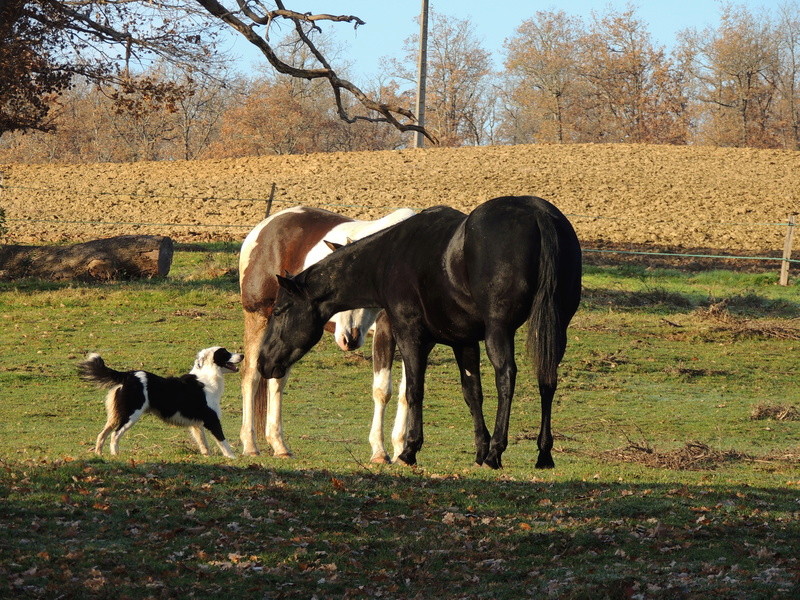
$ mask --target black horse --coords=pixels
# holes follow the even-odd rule
[[[551,407],[557,384],[557,369],[566,349],[566,329],[579,304],[581,289],[581,250],[575,231],[565,216],[549,202],[535,197],[501,197],[483,203],[468,216],[451,208],[435,206],[396,225],[340,249],[293,278],[279,277],[281,287],[261,350],[258,367],[265,378],[279,378],[321,339],[324,325],[335,312],[360,307],[381,307],[387,312],[406,368],[409,420],[405,446],[398,460],[412,466],[423,443],[422,404],[425,372],[430,351],[437,342],[452,346],[461,375],[462,390],[474,422],[476,462],[494,468],[502,468],[501,456],[507,445],[509,418],[517,371],[514,352],[515,331],[528,321],[528,348],[537,369],[541,406],[537,468],[554,468],[552,456]],[[495,371],[498,403],[494,434],[490,437],[482,412],[483,397],[480,379],[479,343],[482,339]]]

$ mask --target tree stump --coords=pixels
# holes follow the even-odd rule
[[[125,235],[66,246],[0,246],[0,279],[13,279],[23,277],[35,277],[50,280],[106,281],[120,279],[163,277],[169,273],[173,256],[173,241],[166,236]]]

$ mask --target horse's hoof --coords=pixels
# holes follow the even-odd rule
[[[482,466],[490,468],[494,470],[502,469],[502,464],[500,456],[490,454],[483,462]]]
[[[274,458],[285,459],[289,459],[293,458],[293,454],[290,452],[285,452],[283,453],[278,453],[273,455]]]
[[[391,462],[388,455],[384,454],[384,455],[373,456],[370,461],[373,464],[391,464]]]
[[[553,469],[555,466],[551,453],[548,451],[540,452],[540,453],[535,466],[538,469]]]
[[[257,450],[243,450],[242,452],[242,456],[257,456],[261,453]]]
[[[396,464],[408,467],[414,467],[416,463],[414,462],[410,462],[399,457],[395,460],[395,464]]]

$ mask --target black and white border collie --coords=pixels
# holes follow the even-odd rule
[[[229,458],[236,458],[234,453],[225,438],[220,421],[220,402],[224,389],[223,374],[238,371],[237,364],[243,360],[243,354],[233,354],[221,347],[212,347],[200,351],[190,373],[177,377],[163,377],[144,371],[119,372],[108,367],[99,354],[91,353],[78,367],[80,377],[105,389],[110,389],[106,397],[107,422],[97,438],[94,451],[100,454],[107,437],[111,434],[110,450],[112,455],[118,455],[120,437],[128,431],[145,413],[151,412],[168,424],[188,427],[202,454],[209,455],[203,426],[211,432],[224,455]]]

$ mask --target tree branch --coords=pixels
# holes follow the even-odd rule
[[[303,23],[312,23],[314,28],[319,29],[315,22],[323,20],[354,23],[356,27],[365,23],[357,17],[344,15],[339,16],[324,14],[318,15],[304,14],[286,10],[281,0],[276,1],[277,10],[269,11],[260,14],[252,9],[252,3],[247,0],[235,0],[241,12],[237,14],[227,8],[217,0],[195,0],[213,16],[222,21],[235,30],[260,51],[276,71],[293,77],[310,80],[323,78],[327,79],[333,91],[340,118],[349,123],[360,121],[389,124],[402,132],[420,132],[436,145],[437,140],[423,127],[416,124],[416,117],[411,111],[398,105],[378,102],[372,99],[353,83],[340,77],[313,43],[303,28]],[[276,54],[267,37],[268,32],[263,37],[254,30],[254,25],[264,25],[269,26],[276,17],[292,20],[300,40],[311,52],[322,67],[314,69],[299,68],[285,62]],[[344,105],[342,97],[342,90],[349,92],[369,111],[377,114],[377,116],[350,115]],[[249,24],[240,18],[239,14],[250,20]],[[411,122],[401,121],[401,117]]]
[[[291,10],[287,10],[281,1],[276,1],[277,10],[265,10],[263,15],[260,15],[250,7],[251,2],[248,0],[236,0],[243,14],[256,24],[269,26],[276,17],[280,17],[292,20],[297,23],[303,21],[311,23],[322,20],[338,22],[349,22],[354,23],[355,28],[366,23],[358,17],[351,15],[340,15],[301,13]]]

